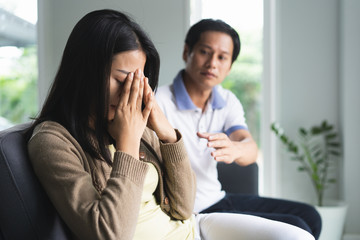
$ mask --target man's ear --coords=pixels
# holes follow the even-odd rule
[[[187,58],[189,53],[189,48],[187,44],[184,45],[183,54],[183,59],[186,63],[187,62]]]

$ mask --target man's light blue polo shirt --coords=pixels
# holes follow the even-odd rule
[[[179,129],[183,136],[186,148],[188,152],[192,167],[197,176],[197,190],[194,211],[199,212],[216,203],[225,196],[225,192],[221,190],[221,185],[218,179],[216,164],[217,163],[210,154],[214,150],[207,147],[207,140],[199,138],[196,133],[201,132],[217,133],[222,132],[228,135],[234,131],[240,129],[247,129],[243,108],[240,102],[232,92],[223,88],[218,84],[213,90],[204,112],[199,107],[195,106],[187,92],[182,77],[182,71],[180,71],[174,80],[173,84],[160,87],[156,94],[156,98],[159,105],[174,128]]]

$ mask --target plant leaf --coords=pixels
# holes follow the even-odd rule
[[[281,141],[285,144],[287,144],[288,140],[287,136],[283,135],[280,136]]]
[[[312,127],[311,130],[311,134],[313,135],[317,135],[321,133],[322,132],[321,128],[320,128],[316,126],[314,127]]]
[[[337,134],[335,133],[331,133],[327,135],[325,135],[326,140],[330,140],[336,138],[337,136]]]
[[[305,171],[307,169],[304,167],[300,166],[299,168],[298,166],[298,171]]]
[[[340,143],[338,142],[333,142],[331,143],[327,143],[328,146],[333,147],[340,147]]]
[[[330,150],[329,153],[332,155],[336,156],[340,156],[340,152],[334,150]]]
[[[303,128],[299,128],[299,133],[303,136],[307,136],[307,131]]]

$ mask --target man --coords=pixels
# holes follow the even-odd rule
[[[236,194],[228,194],[221,190],[221,185],[217,177],[217,162],[234,163],[245,166],[255,162],[257,155],[257,146],[247,128],[242,105],[232,92],[224,89],[219,85],[230,72],[232,64],[240,53],[240,38],[234,29],[224,22],[220,20],[204,19],[192,26],[187,33],[183,54],[183,59],[185,63],[185,68],[179,72],[171,85],[160,87],[157,92],[156,97],[160,106],[172,125],[180,130],[183,136],[192,165],[197,177],[197,191],[194,211],[203,213],[214,212],[224,212],[243,213],[255,215],[292,224],[309,231],[317,240],[321,229],[321,220],[319,215],[313,207],[305,204],[277,199],[264,198],[256,196],[247,196]]]

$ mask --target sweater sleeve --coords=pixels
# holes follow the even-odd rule
[[[164,144],[160,142],[160,147],[165,174],[164,175],[164,184],[166,193],[168,197],[168,203],[170,206],[169,214],[176,219],[184,220],[189,218],[193,212],[196,190],[196,177],[191,167],[181,134],[177,130],[178,140],[176,143],[170,144]]]
[[[100,195],[93,185],[91,176],[89,172],[85,170],[86,155],[82,150],[79,145],[64,128],[57,126],[47,126],[45,122],[41,127],[33,136],[28,143],[29,156],[36,174],[50,199],[61,216],[74,235],[79,239],[132,239],[136,226],[144,180],[148,167],[142,162],[123,152],[116,152],[114,156],[113,168],[110,177],[104,190]]]

